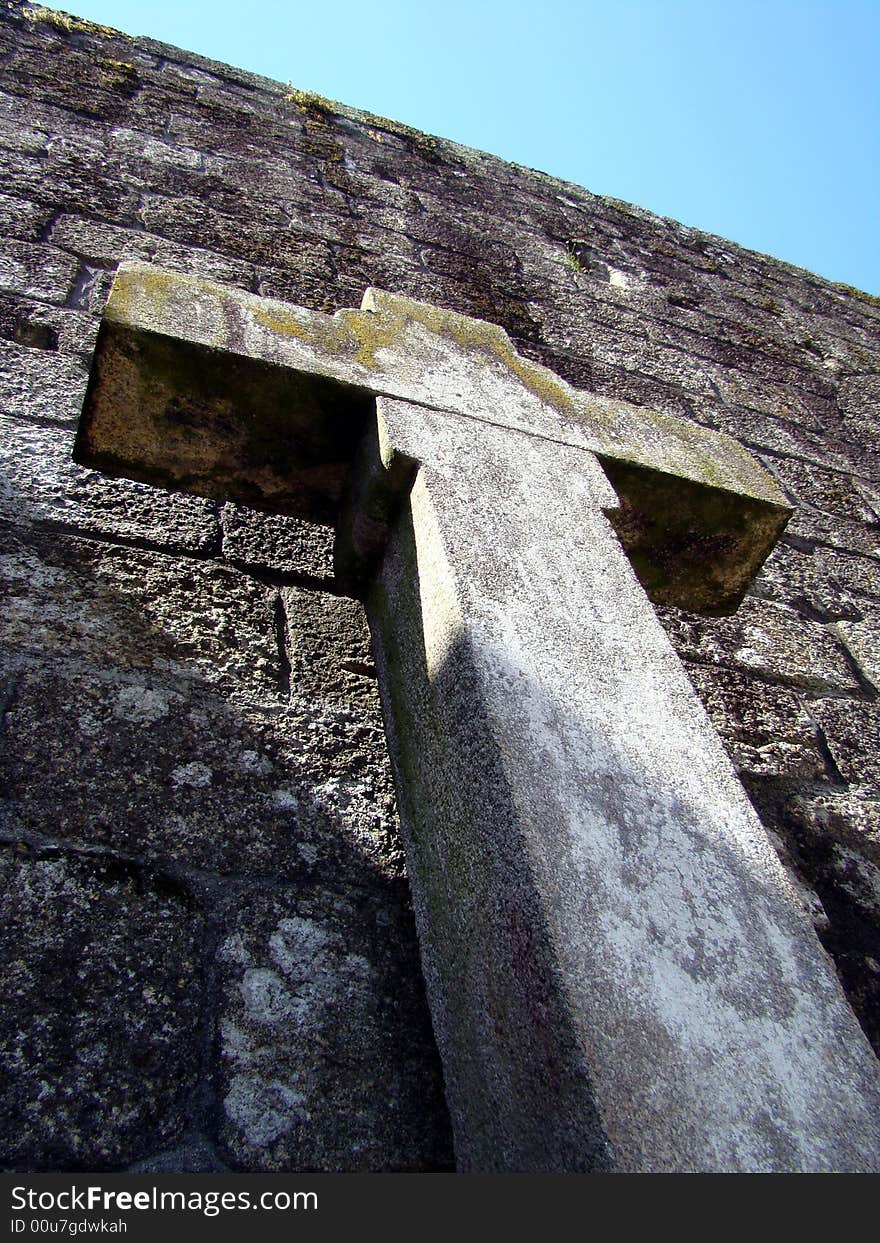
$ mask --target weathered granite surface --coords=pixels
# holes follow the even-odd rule
[[[380,441],[423,463],[367,597],[434,1023],[444,1064],[458,1169],[485,1171],[710,1171],[875,1170],[880,1162],[880,1066],[845,1001],[835,974],[674,651],[602,511],[615,496],[592,453],[510,429],[502,402],[493,425],[379,397]],[[447,374],[456,375],[456,351],[450,348]]]
[[[9,1167],[280,1168],[438,1168],[451,1159],[423,1005],[411,992],[414,943],[406,902],[371,670],[334,587],[320,529],[102,477],[73,465],[69,455],[101,310],[117,263],[137,258],[327,312],[358,304],[369,284],[501,323],[521,352],[582,388],[722,429],[758,452],[798,510],[797,524],[765,566],[740,620],[663,615],[764,820],[814,901],[817,923],[865,1029],[880,1048],[880,935],[876,632],[880,600],[880,306],[875,299],[624,204],[146,39],[134,40],[10,0],[0,22],[0,389],[4,419],[3,548],[19,605],[5,617],[3,837],[13,845],[13,866],[38,878],[15,886],[9,957],[22,1000],[6,1014],[18,1139],[2,1158]],[[280,1027],[248,1010],[248,971],[275,973],[283,1010],[297,983],[272,956],[271,939],[283,920],[311,920],[327,932],[331,989],[317,1002],[307,1051],[276,1040]],[[329,1109],[321,1085],[321,1026],[348,988],[366,1031],[381,1032],[382,1065],[359,1046]],[[115,987],[139,938],[151,946],[137,967],[158,1008]],[[377,933],[357,932],[337,903],[378,903]],[[289,626],[291,592],[324,588],[308,623]],[[332,667],[337,688],[324,700],[309,672],[315,651]],[[236,1074],[262,1082],[261,1110],[243,1114]],[[189,1000],[162,1038],[163,1007],[182,977]],[[367,997],[346,955],[368,959],[379,982]],[[306,1148],[300,1097],[311,1098],[322,1129]],[[362,1123],[349,1129],[344,1110],[361,1110],[369,1077],[379,1084]],[[82,1084],[115,1083],[114,1098],[76,1098]],[[217,1043],[223,1017],[247,1034],[240,1046]],[[53,1067],[53,1095],[40,1097],[39,1066]],[[241,960],[220,949],[238,932]],[[283,847],[284,826],[305,810]],[[264,602],[243,620],[244,600]]]

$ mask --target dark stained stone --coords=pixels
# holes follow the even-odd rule
[[[0,876],[4,905],[0,1015],[2,1075],[2,1165],[12,1169],[111,1169],[135,1160],[155,1146],[166,1145],[180,1135],[198,1072],[201,992],[201,918],[186,894],[154,873],[113,859],[30,850],[14,842],[0,854]]]

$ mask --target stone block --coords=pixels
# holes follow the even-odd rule
[[[870,556],[880,556],[880,533],[875,524],[871,525],[802,506],[797,508],[787,533],[790,538],[825,544],[837,548]]]
[[[50,211],[46,208],[14,196],[3,194],[0,197],[0,234],[10,237],[28,240],[35,240],[50,216]]]
[[[788,689],[763,682],[741,672],[708,665],[690,664],[688,673],[740,775],[809,780],[820,780],[828,777],[827,765],[820,749],[816,726],[803,699]]]
[[[807,613],[826,621],[832,621],[842,618],[857,620],[862,616],[863,604],[842,587],[828,572],[833,567],[819,560],[812,547],[796,548],[783,539],[772,552],[755,581],[750,594],[797,610],[806,608]]]
[[[9,295],[0,297],[0,336],[21,345],[69,354],[78,354],[91,359],[99,325],[97,317],[69,307],[61,307]]]
[[[868,474],[880,461],[876,451],[861,446],[857,448],[841,439],[829,437],[823,423],[827,424],[827,412],[820,411],[809,418],[801,403],[794,401],[765,402],[737,389],[726,402],[698,400],[693,403],[694,416],[708,426],[720,429],[777,456],[790,455],[824,468],[847,472],[860,471]],[[750,406],[749,401],[760,402],[760,409]]]
[[[6,73],[14,79],[20,75],[29,82],[36,78],[42,98],[91,118],[112,120],[126,114],[129,98],[138,91],[139,81],[135,65],[120,58],[128,53],[128,40],[114,47],[104,44],[85,52],[69,42],[64,48],[63,60],[57,53],[58,47],[54,40],[43,44],[35,58],[35,48],[19,45],[5,67]]]
[[[72,633],[69,654],[42,660],[17,651],[0,656],[5,719],[1,769],[5,817],[12,817],[30,840],[50,839],[142,857],[160,865],[223,877],[244,876],[293,880],[311,887],[320,879],[360,887],[398,882],[404,874],[383,731],[355,713],[328,712],[325,706],[300,702],[287,710],[249,707],[200,684],[131,668],[100,667],[78,652],[77,636]],[[64,720],[64,730],[46,728],[46,720]],[[105,637],[96,627],[92,639],[99,645]],[[70,631],[78,630],[75,612]]]
[[[230,257],[233,262],[243,260],[282,267],[306,274],[325,282],[331,282],[334,275],[331,265],[329,247],[323,239],[313,235],[293,235],[279,222],[274,227],[266,224],[264,216],[254,207],[245,221],[221,212],[194,197],[170,197],[151,194],[145,196],[140,212],[140,220],[150,232],[186,247],[204,247]]]
[[[860,620],[840,620],[835,628],[862,677],[874,691],[880,692],[880,609],[873,607],[866,607]]]
[[[844,377],[841,382],[838,395],[838,405],[847,428],[854,439],[868,441],[876,437],[877,426],[880,419],[880,374],[863,374]]]
[[[283,593],[287,621],[292,692],[306,699],[329,700],[351,704],[368,702],[371,715],[378,710],[370,635],[362,604],[354,599],[287,587]]]
[[[87,371],[80,359],[40,349],[29,348],[0,340],[0,414],[20,416],[68,423],[77,417],[81,409],[88,377]]]
[[[76,275],[78,266],[75,260],[54,247],[7,239],[0,240],[0,289],[54,303],[62,303],[69,297]]]
[[[793,459],[763,457],[763,461],[777,478],[795,507],[795,512],[785,534],[809,540],[823,542],[855,552],[880,555],[880,532],[874,512],[851,475],[825,470],[820,467]]]
[[[815,550],[815,562],[820,572],[855,597],[866,596],[875,600],[880,598],[880,558],[855,555],[834,549],[820,547]]]
[[[219,543],[219,527],[213,504],[192,496],[164,492],[122,479],[114,479],[79,466],[72,461],[73,434],[69,429],[35,424],[0,416],[0,518],[17,525],[32,523],[70,527],[81,533],[151,544],[159,547],[197,552],[206,551]]]
[[[15,153],[20,155],[39,158],[45,156],[49,139],[49,135],[37,128],[29,126],[24,123],[17,125],[11,124],[8,115],[4,115],[0,124],[0,146],[4,151],[4,156],[8,158],[6,153]]]
[[[880,751],[880,705],[876,702],[859,702],[848,700],[831,699],[816,701],[811,710],[826,738],[829,750],[843,779],[880,794],[880,771],[877,766],[877,756]]]
[[[874,797],[866,797],[864,791],[857,789],[850,792],[832,791],[819,794],[808,792],[796,793],[789,802],[788,813],[800,827],[802,837],[823,842],[832,850],[840,849],[865,859],[880,871],[880,800]]]
[[[753,375],[746,370],[729,369],[718,363],[705,364],[714,384],[713,390],[728,408],[742,407],[786,424],[794,437],[793,443],[798,444],[802,434],[806,445],[811,444],[810,433],[820,445],[828,440],[828,425],[837,419],[837,408],[834,401],[832,388],[818,392],[808,384],[800,384],[771,382]]]
[[[452,1156],[439,1067],[419,977],[411,916],[374,897],[334,897],[333,892],[250,891],[225,908],[225,935],[218,948],[222,995],[218,1037],[218,1069],[222,1106],[218,1133],[226,1159],[239,1168],[264,1171],[411,1171],[450,1168]]]
[[[795,506],[803,506],[864,524],[874,521],[874,516],[852,476],[841,472],[832,471],[793,458],[779,458],[765,455],[761,458],[781,484]]]
[[[185,247],[143,230],[127,229],[66,214],[54,224],[51,237],[54,244],[88,261],[116,265],[122,260],[139,259],[157,262],[170,269],[221,281],[249,289],[253,281],[253,266],[197,247]]]
[[[4,896],[4,919],[0,937],[0,1036],[4,1072],[0,1079],[0,1106],[4,1120],[1,1145],[3,1168],[17,1170],[103,1170],[121,1167],[181,1135],[198,1068],[201,991],[201,919],[187,895],[163,877],[107,858],[83,857],[12,846],[0,850],[0,881]]]
[[[109,163],[101,134],[88,129],[79,130],[70,124],[70,112],[55,114],[63,119],[50,137],[45,158],[19,157],[16,173],[17,192],[37,203],[48,203],[59,209],[72,209],[104,220],[127,224],[135,223],[140,194],[135,187],[120,183],[119,168]]]
[[[7,602],[0,625],[0,639],[17,649],[79,659],[98,666],[150,671],[225,689],[241,700],[280,703],[285,690],[276,632],[276,593],[232,568],[209,561],[185,559],[61,535],[8,528],[1,552]]]
[[[108,145],[114,156],[125,158],[134,162],[143,162],[167,167],[194,170],[201,170],[203,162],[203,157],[200,151],[192,147],[181,144],[170,144],[147,133],[131,129],[125,126],[112,128],[108,135]]]
[[[333,528],[291,517],[261,512],[231,503],[222,505],[220,518],[222,530],[222,554],[227,560],[247,568],[275,571],[281,574],[302,576],[329,583],[333,578]]]
[[[823,625],[805,620],[786,608],[769,601],[748,596],[734,616],[723,618],[704,618],[667,609],[660,610],[660,617],[679,654],[688,664],[692,662],[719,665],[768,680],[816,692],[859,693],[860,687],[836,635]]]

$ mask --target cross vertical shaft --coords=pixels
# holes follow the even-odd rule
[[[429,993],[444,1065],[460,1167],[475,1170],[782,1170],[871,1167],[872,1103],[878,1101],[862,1035],[840,1008],[839,987],[696,695],[602,511],[616,499],[592,453],[516,432],[380,398],[381,441],[422,464],[367,600],[397,781]],[[847,1071],[840,1060],[843,1039],[859,1049]]]

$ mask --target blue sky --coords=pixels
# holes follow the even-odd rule
[[[394,0],[263,0],[249,6],[224,0],[77,0],[76,14],[133,33],[145,34],[496,154],[634,203],[880,296],[880,0],[703,0],[531,0],[444,0],[430,5]]]

